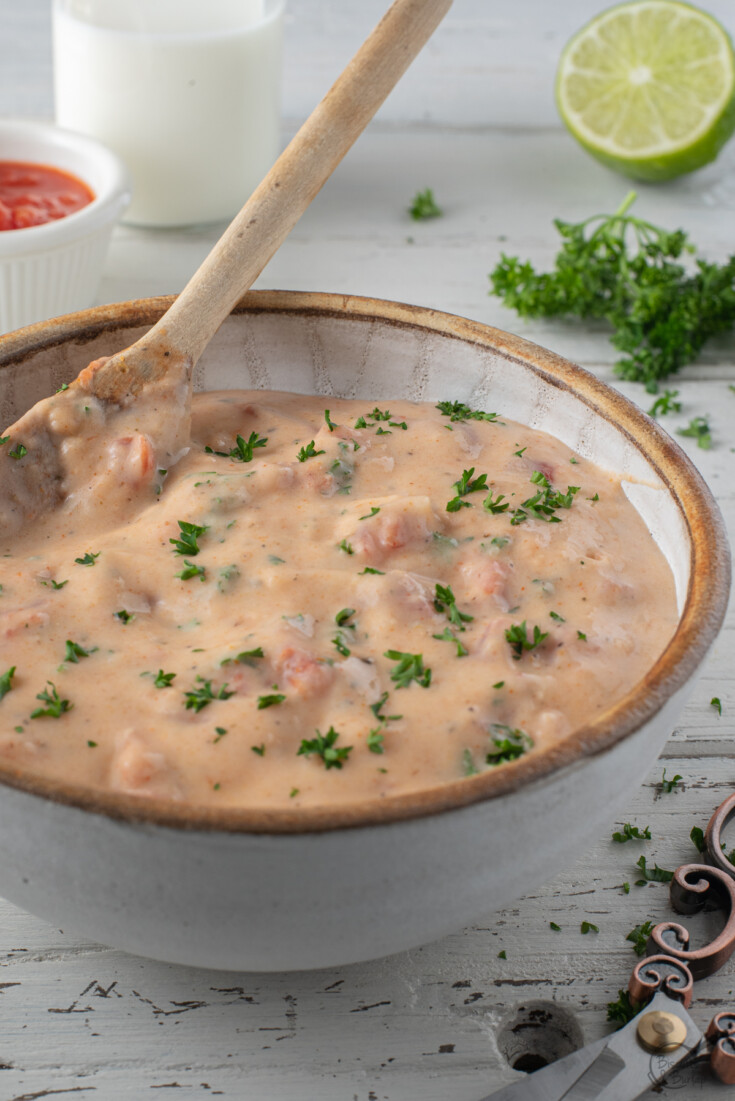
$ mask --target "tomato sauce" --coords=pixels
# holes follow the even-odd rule
[[[0,161],[0,231],[19,229],[43,224],[60,219],[89,204],[95,197],[93,191],[78,177],[51,166],[11,161]]]

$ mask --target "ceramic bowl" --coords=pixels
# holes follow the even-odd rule
[[[130,188],[127,171],[116,154],[96,140],[50,124],[25,120],[0,120],[0,159],[52,166],[75,175],[91,188],[95,196],[92,202],[66,217],[42,225],[0,232],[0,333],[86,307],[92,303],[100,280],[112,230],[130,200]]]
[[[230,315],[195,371],[197,388],[269,388],[361,398],[372,404],[393,398],[465,400],[555,435],[580,454],[621,475],[628,495],[645,520],[674,573],[680,609],[679,626],[662,656],[617,704],[556,747],[523,757],[512,764],[434,789],[342,807],[293,810],[201,809],[82,789],[0,761],[0,895],[62,927],[143,956],[215,968],[260,971],[322,967],[369,959],[427,942],[505,906],[553,874],[578,853],[584,838],[600,836],[653,763],[677,720],[701,664],[722,622],[729,588],[729,549],[719,511],[696,469],[662,429],[626,399],[577,366],[517,337],[462,318],[394,303],[324,294],[253,292]],[[25,329],[0,340],[0,413],[5,424],[75,375],[90,360],[133,343],[171,301],[154,299],[98,308]]]

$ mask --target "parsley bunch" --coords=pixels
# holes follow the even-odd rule
[[[619,377],[644,383],[648,392],[656,392],[659,381],[695,359],[710,336],[730,329],[735,323],[735,254],[723,266],[698,259],[693,273],[676,261],[695,250],[683,230],[668,231],[626,213],[637,195],[631,191],[615,214],[594,216],[578,223],[554,220],[563,241],[552,272],[538,274],[530,263],[501,253],[501,260],[490,275],[492,292],[523,317],[569,317],[606,319],[613,325],[612,345],[624,354],[614,367]]]

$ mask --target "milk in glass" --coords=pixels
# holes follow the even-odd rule
[[[97,137],[117,152],[127,164],[132,178],[134,196],[125,220],[142,225],[175,226],[212,222],[233,217],[271,166],[279,151],[282,24],[283,0],[53,0],[55,115],[59,125]]]

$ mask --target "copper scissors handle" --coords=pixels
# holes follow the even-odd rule
[[[704,857],[707,863],[680,865],[670,884],[670,901],[676,912],[690,914],[701,911],[707,903],[712,903],[725,914],[725,926],[716,938],[700,949],[689,949],[689,931],[674,921],[658,923],[651,932],[646,947],[647,957],[638,964],[632,973],[628,988],[631,999],[637,1003],[646,1003],[659,989],[688,1008],[692,999],[693,982],[717,971],[726,963],[735,949],[735,868],[724,852],[721,839],[722,831],[735,814],[735,794],[732,794],[714,811],[704,835]],[[735,1013],[723,1012],[715,1016],[707,1029],[706,1038],[711,1050],[710,1059],[713,1071],[724,1083],[735,1084]]]

